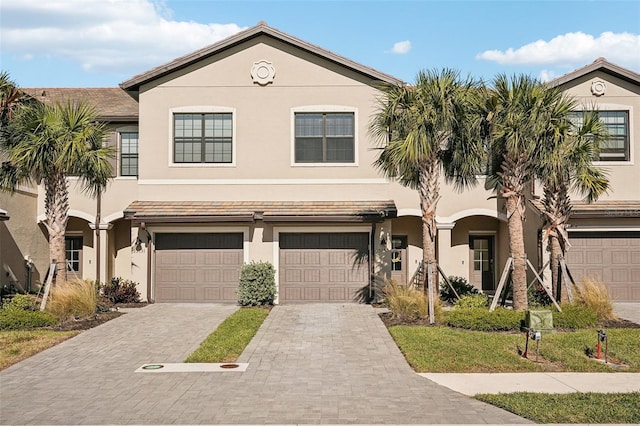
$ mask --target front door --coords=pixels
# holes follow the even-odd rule
[[[400,285],[406,285],[407,281],[406,265],[407,240],[407,236],[403,236],[393,235],[391,243],[391,279]]]
[[[495,290],[494,279],[494,236],[487,235],[481,236],[470,236],[469,240],[470,254],[470,283],[486,291]]]

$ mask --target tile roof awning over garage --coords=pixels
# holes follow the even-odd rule
[[[577,201],[572,203],[573,206],[571,216],[573,218],[640,218],[640,201],[634,200],[616,200],[612,201],[600,201],[589,204],[584,202]],[[544,207],[539,199],[532,203],[541,213],[544,212]]]
[[[262,219],[266,222],[365,222],[380,221],[397,216],[397,210],[393,201],[238,201],[134,201],[124,211],[125,218],[132,220],[136,223],[146,222],[179,223],[188,222],[195,223],[218,222],[251,222]]]

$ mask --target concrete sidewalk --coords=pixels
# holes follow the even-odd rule
[[[518,392],[556,393],[588,392],[609,393],[627,393],[640,391],[640,373],[462,373],[458,374],[452,373],[418,373],[419,375],[448,388],[469,396],[480,394],[492,394]]]

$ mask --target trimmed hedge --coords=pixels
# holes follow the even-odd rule
[[[486,295],[482,294],[468,294],[462,297],[458,300],[456,300],[454,304],[456,308],[462,309],[479,308],[488,308],[490,303],[489,299]]]
[[[468,308],[466,309],[455,309],[448,312],[445,318],[445,324],[452,327],[481,331],[519,331],[521,326],[521,322],[524,318],[524,312],[511,310],[502,308],[498,308],[491,312],[486,308]]]
[[[593,327],[598,323],[598,314],[592,309],[586,306],[575,304],[562,304],[562,312],[553,311],[553,317],[554,327],[566,329],[577,329]]]
[[[275,278],[275,270],[272,264],[268,262],[250,262],[252,263],[243,265],[240,275],[240,281],[238,291],[239,304],[242,306],[250,306],[269,305],[273,304],[276,295]]]
[[[13,309],[5,310],[4,309],[0,311],[0,330],[19,330],[36,328],[41,327],[52,326],[58,323],[58,318],[49,312],[43,311],[33,311]]]

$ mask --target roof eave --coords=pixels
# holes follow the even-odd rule
[[[165,64],[133,77],[119,85],[123,90],[136,91],[144,84],[189,66],[198,61],[218,53],[261,35],[266,35],[274,38],[355,71],[381,81],[393,84],[403,84],[403,81],[392,76],[364,66],[334,53],[314,45],[265,25],[259,24],[204,48],[175,59]]]
[[[546,84],[550,87],[555,87],[560,86],[588,74],[595,71],[601,70],[606,73],[612,75],[628,82],[640,85],[640,75],[632,71],[607,61],[597,61],[593,63],[550,81]]]

